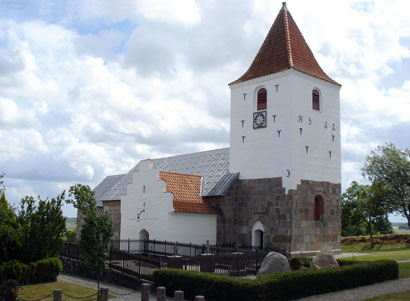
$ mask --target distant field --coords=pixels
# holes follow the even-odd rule
[[[69,231],[74,230],[76,229],[76,225],[77,219],[75,218],[67,218],[66,221],[66,229]]]
[[[393,234],[389,235],[378,235],[374,236],[374,250],[382,250],[403,249],[410,248],[410,234]],[[355,237],[342,237],[341,241],[342,247],[343,252],[359,252],[361,251],[366,252],[370,247],[369,236],[357,236]]]

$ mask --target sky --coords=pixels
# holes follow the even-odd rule
[[[6,198],[16,206],[25,195],[55,197],[75,183],[87,184],[94,188],[105,176],[128,172],[139,160],[200,151],[229,146],[230,91],[228,85],[247,70],[282,6],[281,1],[271,0],[197,0],[24,0],[0,0],[0,173],[5,173]],[[290,0],[287,6],[318,62],[328,75],[341,84],[342,188],[347,188],[353,179],[365,184],[361,171],[366,155],[379,145],[392,141],[399,148],[410,148],[410,2],[406,0],[375,1],[333,0]],[[76,209],[65,204],[64,214],[69,217],[76,217]],[[399,217],[390,217],[396,222]]]

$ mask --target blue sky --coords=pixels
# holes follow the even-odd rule
[[[55,196],[72,184],[81,183],[95,187],[105,176],[126,172],[140,160],[229,146],[229,108],[230,94],[227,84],[237,78],[248,68],[282,5],[280,1],[218,1],[214,0],[114,1],[103,0],[29,1],[0,0],[0,157],[0,172],[4,173],[8,199],[15,204],[26,195]],[[410,25],[408,1],[310,1],[289,1],[287,6],[320,64],[327,74],[343,85],[341,91],[342,141],[342,184],[345,189],[353,179],[364,183],[361,172],[365,156],[379,145],[392,141],[400,148],[410,148]],[[74,208],[68,206],[64,208],[66,216],[76,216]]]

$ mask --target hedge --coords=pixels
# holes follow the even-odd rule
[[[24,264],[17,260],[13,260],[3,263],[0,267],[0,283],[4,282],[8,280],[14,280],[20,283],[28,284],[31,283],[39,283],[44,282],[55,281],[57,276],[62,270],[62,264],[60,258],[49,258],[41,260],[34,263]]]
[[[166,288],[167,295],[172,297],[175,290],[183,290],[185,298],[192,299],[197,295],[205,295],[207,300],[260,300],[257,298],[252,299],[250,296],[259,296],[260,290],[260,284],[256,281],[234,277],[222,276],[216,274],[193,271],[188,271],[180,269],[166,268],[154,272],[153,276],[153,280],[156,286],[165,286]]]
[[[390,259],[370,262],[362,262],[331,269],[311,270],[304,269],[292,272],[287,272],[263,276],[256,280],[252,280],[199,272],[176,269],[164,269],[154,272],[153,279],[156,286],[166,286],[168,296],[172,296],[175,290],[183,290],[186,298],[193,299],[195,295],[203,295],[209,300],[288,300],[361,286],[398,278],[398,264]]]

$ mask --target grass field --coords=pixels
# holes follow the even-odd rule
[[[33,285],[28,285],[19,287],[18,292],[18,297],[22,299],[39,299],[44,297],[52,293],[56,289],[62,289],[63,293],[72,296],[76,298],[70,298],[64,295],[63,296],[62,301],[77,300],[79,299],[88,301],[95,300],[97,296],[93,295],[98,291],[92,289],[65,282],[57,282],[53,282],[41,284]],[[52,294],[50,297],[42,300],[53,300]],[[95,296],[84,299],[81,297],[86,297],[91,295]],[[110,298],[114,298],[114,296],[110,294]]]
[[[359,253],[364,253],[369,255],[358,256],[354,256],[345,259],[351,259],[360,261],[377,260],[387,259],[398,260],[410,260],[410,248],[406,248],[404,249],[371,250],[367,250],[358,252]]]
[[[76,222],[77,222],[76,218],[67,218],[66,221],[66,228],[68,231],[75,230],[76,228]]]

